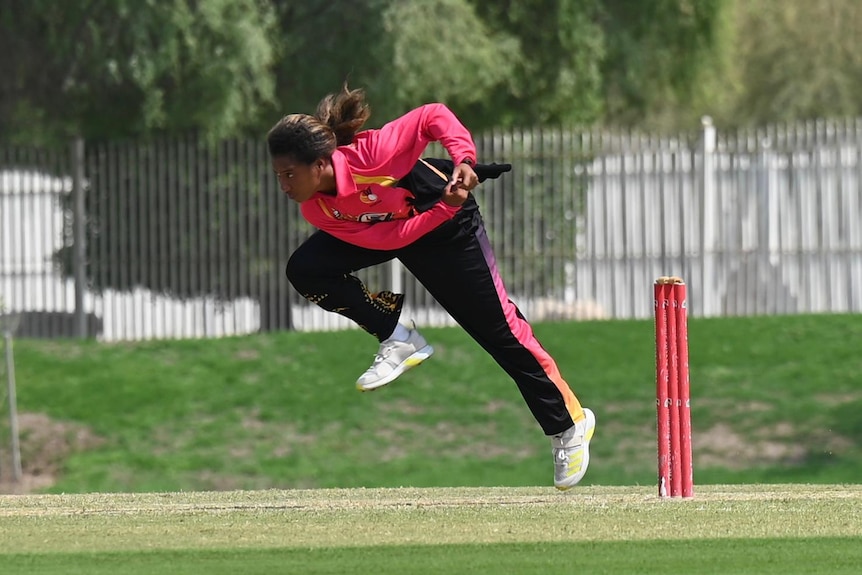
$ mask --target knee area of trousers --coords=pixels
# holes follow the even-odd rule
[[[296,288],[299,289],[313,277],[314,273],[314,267],[310,264],[309,260],[301,255],[294,253],[289,259],[285,269],[285,274],[290,283]]]

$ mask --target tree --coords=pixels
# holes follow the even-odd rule
[[[271,68],[275,56],[272,39],[277,29],[271,3],[261,0],[170,0],[152,1],[124,0],[83,0],[58,4],[52,0],[5,0],[0,21],[0,134],[20,142],[52,143],[77,134],[91,140],[139,136],[156,131],[200,130],[215,137],[237,132],[256,119],[259,107],[273,99],[274,85]]]
[[[600,0],[470,0],[482,20],[491,28],[514,38],[519,52],[512,59],[512,73],[473,107],[483,126],[500,127],[511,125],[533,126],[539,124],[545,125],[562,122],[590,124],[601,117],[601,86],[600,65],[605,54],[604,33],[597,23]]]
[[[604,122],[620,125],[677,129],[683,125],[688,125],[704,112],[698,108],[708,97],[698,90],[712,76],[722,73],[723,52],[726,48],[725,19],[730,0],[655,0],[648,2],[640,0],[602,0],[599,14],[606,50],[601,67],[602,89],[605,106]]]
[[[377,126],[421,103],[432,101],[445,101],[456,113],[465,112],[470,105],[482,102],[502,83],[509,81],[514,61],[519,57],[516,44],[510,36],[497,33],[478,16],[471,5],[464,0],[348,0],[306,1],[276,0],[284,41],[278,75],[279,113],[300,111],[313,112],[318,101],[326,94],[339,90],[344,81],[366,90],[373,112],[369,125]],[[474,118],[464,119],[475,129]]]
[[[754,0],[739,3],[735,17],[734,72],[732,76],[732,104],[722,119],[726,125],[756,125],[793,120],[862,115],[862,53],[858,46],[858,38],[862,37],[862,11],[857,0]]]

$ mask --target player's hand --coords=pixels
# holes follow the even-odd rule
[[[479,182],[478,177],[473,169],[469,164],[462,163],[455,166],[452,176],[444,191],[442,199],[445,203],[451,206],[460,206],[466,201],[469,192],[477,186]]]
[[[462,163],[455,166],[449,182],[460,182],[460,186],[468,191],[473,190],[479,183],[479,179],[477,175],[470,164]]]

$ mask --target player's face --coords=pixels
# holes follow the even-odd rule
[[[289,156],[272,157],[272,167],[277,176],[281,190],[294,201],[300,203],[309,199],[320,189],[321,177],[325,163],[320,159],[311,164],[298,162]]]

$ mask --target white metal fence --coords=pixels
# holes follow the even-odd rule
[[[652,283],[657,276],[673,274],[687,279],[692,316],[860,311],[862,299],[862,122],[820,122],[719,135],[707,121],[699,131],[674,137],[552,129],[486,133],[477,138],[481,160],[513,163],[513,171],[478,188],[477,196],[510,294],[530,319],[648,318],[652,312]],[[112,340],[173,337],[210,337],[274,329],[322,330],[349,327],[349,322],[306,303],[288,286],[282,271],[289,255],[310,231],[295,206],[279,193],[262,141],[234,140],[210,145],[190,137],[143,143],[73,144],[69,150],[46,151],[0,148],[0,298],[8,311],[21,314],[20,335],[46,337],[86,335]],[[422,324],[452,324],[451,320],[401,266],[385,265],[361,273],[371,289],[394,289],[407,293],[406,313]]]

